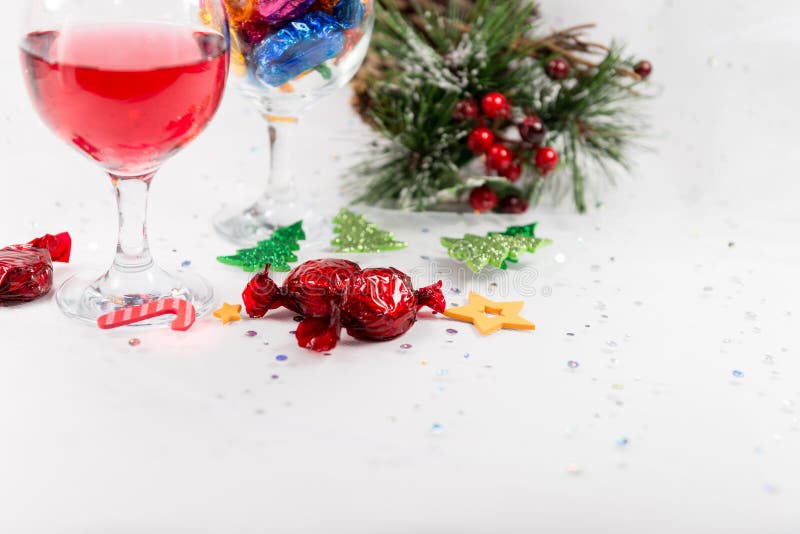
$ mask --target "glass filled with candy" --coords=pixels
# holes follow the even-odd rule
[[[321,217],[303,201],[294,182],[292,144],[301,115],[314,102],[346,85],[362,64],[367,51],[374,21],[373,0],[225,0],[231,31],[231,59],[233,76],[238,79],[241,89],[268,123],[270,147],[270,167],[266,191],[246,209],[225,210],[215,218],[214,225],[219,233],[236,243],[249,244],[270,237],[273,231],[303,218],[312,235]]]
[[[57,303],[67,315],[89,321],[115,310],[170,298],[190,301],[200,316],[213,306],[213,288],[201,278],[184,273],[169,273],[156,265],[150,252],[145,225],[148,193],[152,180],[162,164],[199,135],[216,112],[223,93],[229,67],[229,36],[223,0],[31,0],[26,3],[20,51],[22,69],[34,106],[45,124],[60,138],[101,167],[110,176],[118,203],[119,234],[113,266],[100,278],[77,276],[66,281],[57,292]],[[161,316],[138,324],[168,324],[173,318]]]

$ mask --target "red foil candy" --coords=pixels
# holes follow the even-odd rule
[[[434,285],[415,292],[410,279],[407,275],[394,268],[365,269],[349,279],[341,301],[342,322],[350,335],[358,339],[376,341],[391,340],[403,334],[415,323],[418,310],[424,306],[428,306],[440,313],[445,310],[445,302],[441,290],[441,281]]]
[[[333,259],[309,260],[292,270],[281,288],[270,279],[268,273],[269,266],[250,281],[242,294],[248,316],[257,318],[264,316],[269,310],[284,307],[307,317],[329,317],[332,313],[334,304],[338,301],[348,279],[354,274],[360,271],[360,267],[355,263],[347,260]]]
[[[0,306],[17,304],[32,301],[48,293],[52,287],[53,277],[53,270],[52,261],[68,262],[71,249],[71,240],[69,234],[63,233],[54,236],[49,234],[23,245],[15,245],[0,249]]]
[[[441,282],[414,292],[409,276],[393,268],[361,270],[355,263],[346,260],[324,259],[305,262],[293,270],[281,288],[270,279],[266,270],[253,278],[242,293],[248,314],[252,317],[262,317],[271,309],[286,307],[304,316],[295,333],[300,346],[318,351],[328,351],[336,346],[343,326],[350,335],[359,339],[377,341],[393,339],[405,333],[414,323],[419,309],[426,305],[439,312],[444,311],[445,301],[441,289]]]

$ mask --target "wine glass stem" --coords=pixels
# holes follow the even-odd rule
[[[299,120],[294,117],[267,117],[269,129],[270,147],[270,164],[266,195],[278,202],[290,202],[296,199],[297,194],[293,172],[295,164],[293,157],[294,140],[297,134]]]
[[[148,195],[151,181],[155,172],[145,175],[133,177],[121,177],[111,174],[112,183],[115,185],[118,206],[119,228],[117,250],[112,269],[122,273],[135,273],[148,270],[154,265],[147,237],[146,222]]]

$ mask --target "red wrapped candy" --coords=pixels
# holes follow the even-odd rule
[[[63,233],[54,236],[49,234],[23,245],[15,245],[0,249],[0,306],[17,304],[32,301],[48,293],[52,287],[53,277],[53,270],[52,261],[68,262],[71,249],[71,240],[69,234]]]
[[[262,317],[270,310],[284,307],[307,317],[326,317],[332,315],[332,304],[338,301],[348,279],[354,274],[360,271],[360,267],[354,262],[338,259],[309,260],[293,269],[280,289],[268,275],[269,265],[263,272],[256,275],[248,284],[243,293],[243,298],[248,315],[255,318]]]
[[[408,276],[394,268],[360,270],[357,264],[346,260],[324,259],[305,262],[293,270],[280,289],[269,277],[268,269],[253,278],[242,293],[248,314],[252,317],[261,317],[273,308],[286,307],[304,316],[296,331],[299,346],[318,351],[327,351],[336,346],[343,326],[351,336],[364,340],[380,341],[392,339],[405,333],[414,323],[419,309],[425,305],[439,312],[444,311],[445,302],[440,283],[415,291]]]
[[[342,322],[351,336],[363,340],[383,341],[395,338],[406,332],[416,320],[417,311],[424,306],[428,306],[440,313],[445,310],[445,301],[441,289],[442,281],[415,292],[409,276],[394,268],[377,268],[364,270],[349,278],[341,300]]]

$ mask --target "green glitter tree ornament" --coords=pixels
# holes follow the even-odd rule
[[[536,252],[539,248],[551,244],[552,240],[537,238],[533,235],[536,223],[527,226],[509,227],[504,233],[490,233],[486,236],[467,234],[462,238],[454,238],[442,237],[441,242],[448,250],[448,255],[455,259],[463,260],[472,271],[478,273],[487,265],[491,265],[501,269],[506,269],[508,262],[518,262],[521,254]]]
[[[530,224],[522,226],[512,226],[508,227],[505,231],[501,232],[490,232],[490,235],[495,234],[499,234],[508,236],[525,235],[523,236],[535,237],[535,229],[538,223],[535,222]]]
[[[276,230],[271,238],[258,242],[256,247],[238,250],[234,255],[217,257],[218,261],[224,264],[241,267],[245,272],[253,272],[262,270],[266,265],[270,265],[270,271],[287,272],[291,269],[288,263],[299,260],[293,252],[300,249],[298,241],[306,239],[301,220],[289,226],[280,228]]]
[[[338,234],[330,243],[335,246],[337,252],[371,253],[404,249],[408,246],[407,243],[395,240],[394,235],[390,232],[382,230],[363,216],[346,209],[342,209],[333,220],[334,226],[334,233]]]

